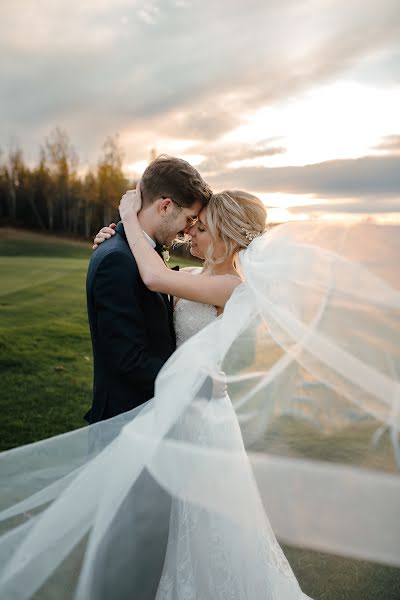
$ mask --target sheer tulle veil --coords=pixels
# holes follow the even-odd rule
[[[140,408],[103,422],[0,454],[1,493],[0,592],[2,598],[56,597],[101,598],[124,596],[124,588],[136,591],[145,586],[153,560],[161,561],[165,549],[158,544],[159,532],[168,526],[169,503],[175,499],[186,501],[211,513],[223,516],[235,531],[240,531],[244,549],[254,526],[254,515],[264,510],[279,541],[293,546],[400,567],[400,438],[400,276],[399,271],[400,241],[395,227],[370,224],[354,225],[290,223],[273,228],[252,242],[240,256],[244,283],[237,287],[222,316],[179,347],[157,377],[155,397]],[[212,398],[201,399],[201,388],[207,377],[226,380],[230,400],[241,430],[244,446],[231,448],[219,442],[218,434],[207,445],[179,434],[179,424],[204,418]]]

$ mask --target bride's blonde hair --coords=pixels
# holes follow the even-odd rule
[[[214,253],[214,243],[211,243],[205,254],[205,269],[212,269],[214,265],[225,261],[228,257],[232,256],[235,265],[239,251],[247,247],[253,239],[264,232],[266,228],[267,211],[261,200],[252,194],[243,191],[231,190],[226,190],[212,195],[206,209],[207,225],[212,240],[218,238],[222,240],[226,248],[225,255],[216,260],[212,258]]]

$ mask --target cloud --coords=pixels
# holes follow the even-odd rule
[[[362,214],[379,214],[388,213],[392,214],[399,213],[400,207],[400,199],[391,199],[382,201],[381,198],[366,197],[360,200],[355,199],[351,201],[341,202],[335,201],[327,202],[323,202],[316,204],[298,205],[294,206],[289,209],[290,213],[295,214],[307,214],[311,216],[316,215],[338,213],[342,214],[344,213],[361,215]]]
[[[372,148],[374,150],[389,152],[389,153],[400,152],[400,135],[392,135],[388,136],[385,136],[381,143],[377,145]]]
[[[322,11],[318,0],[301,3],[294,0],[271,1],[259,0],[248,5],[240,0],[177,2],[172,1],[90,0],[75,5],[63,0],[57,2],[26,0],[23,11],[18,3],[4,0],[0,8],[0,85],[3,91],[0,119],[0,136],[4,141],[10,134],[19,136],[25,147],[36,147],[51,127],[58,124],[67,128],[79,149],[89,156],[97,153],[100,138],[116,131],[135,129],[140,139],[148,132],[154,137],[167,136],[194,139],[205,144],[213,142],[242,122],[245,115],[264,105],[279,102],[330,79],[397,42],[400,32],[397,0],[384,0],[365,9],[364,1],[327,0]]]
[[[209,103],[206,101],[196,109],[177,111],[173,110],[164,118],[160,120],[154,120],[154,125],[159,135],[164,135],[182,138],[195,139],[202,142],[217,140],[221,135],[237,126],[237,124],[240,119],[239,113],[235,113],[222,103]]]
[[[311,194],[321,198],[340,200],[352,199],[356,212],[364,211],[368,212],[373,204],[376,209],[386,206],[392,212],[400,211],[400,156],[368,156],[363,158],[348,160],[336,160],[299,167],[286,167],[274,168],[254,167],[230,169],[208,178],[209,183],[216,189],[229,188],[250,190],[254,192],[265,193]],[[321,207],[335,209],[335,202],[321,202]],[[340,207],[350,211],[350,206],[342,203]],[[301,211],[296,207],[297,212]]]
[[[234,168],[235,163],[240,163],[245,160],[251,160],[257,158],[283,154],[287,151],[280,143],[280,139],[273,137],[251,145],[242,143],[241,144],[223,143],[215,144],[207,154],[205,160],[198,166],[205,178],[212,177],[226,170]],[[200,151],[200,146],[192,148],[193,152]]]
[[[146,2],[138,9],[137,14],[140,20],[141,20],[148,25],[155,25],[160,17],[161,12],[159,6],[154,2]]]

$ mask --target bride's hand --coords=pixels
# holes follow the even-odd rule
[[[100,244],[111,237],[111,236],[115,234],[116,223],[112,223],[108,226],[109,227],[105,226],[99,230],[99,231],[94,238],[94,244],[92,247],[93,250],[97,249],[99,245]]]
[[[124,194],[122,198],[119,206],[119,210],[120,216],[122,221],[126,220],[131,213],[137,215],[140,210],[142,206],[142,200],[140,186],[140,180],[139,180],[136,187],[136,190],[129,190]]]

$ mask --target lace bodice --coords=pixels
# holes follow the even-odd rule
[[[179,299],[175,305],[174,316],[174,325],[176,336],[177,347],[217,318],[217,310],[215,306],[204,304],[183,299]],[[203,269],[197,268],[192,271],[194,275],[200,274]]]

